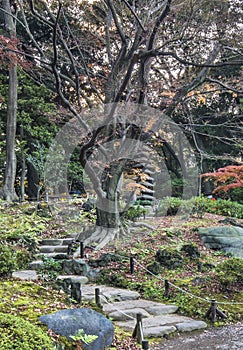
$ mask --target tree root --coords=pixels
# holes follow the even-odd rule
[[[111,242],[115,239],[119,238],[122,230],[122,235],[124,231],[119,228],[108,228],[100,226],[96,226],[96,228],[94,232],[88,237],[85,239],[84,244],[86,246],[92,244],[90,243],[95,243],[97,244],[95,248],[95,250],[99,250],[103,248],[106,245]]]
[[[156,230],[157,228],[153,226],[143,222],[135,222],[131,225],[134,227],[144,227],[152,230]]]

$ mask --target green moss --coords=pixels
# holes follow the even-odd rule
[[[46,288],[39,284],[32,282],[9,280],[11,281],[1,281],[0,288],[0,312],[3,312],[13,314],[17,314],[22,317],[33,322],[38,322],[38,317],[42,315],[63,309],[68,307],[69,305],[66,294],[50,288]]]
[[[42,329],[19,317],[7,314],[0,313],[0,328],[1,332],[0,343],[0,350],[53,350],[54,346],[51,340],[48,336]]]

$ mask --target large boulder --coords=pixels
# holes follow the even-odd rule
[[[205,244],[206,247],[213,249],[218,249],[231,254],[237,257],[243,258],[243,228],[235,226],[218,226],[214,227],[204,228],[199,228],[198,234],[201,239]]]
[[[56,333],[65,336],[71,340],[70,336],[76,335],[78,330],[83,329],[84,333],[88,335],[97,335],[98,337],[95,341],[88,345],[85,345],[85,349],[90,350],[103,350],[106,346],[110,346],[112,344],[114,333],[114,328],[111,322],[103,315],[91,309],[85,308],[81,308],[79,309],[70,309],[62,310],[58,312],[40,317],[40,321],[47,325],[49,329],[53,330]]]

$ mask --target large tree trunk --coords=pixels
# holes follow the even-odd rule
[[[11,62],[9,70],[9,85],[8,102],[7,119],[6,142],[6,163],[5,176],[3,190],[3,194],[4,198],[8,201],[12,201],[17,199],[17,197],[14,186],[16,173],[16,162],[15,145],[16,125],[17,103],[17,66],[16,62]],[[2,5],[5,11],[4,15],[5,21],[5,26],[7,31],[10,38],[16,36],[16,27],[11,14],[10,2],[7,0],[2,1]]]
[[[125,233],[120,214],[119,201],[119,193],[120,189],[119,186],[120,180],[122,176],[123,168],[122,163],[118,164],[109,164],[109,176],[106,174],[104,174],[103,189],[106,193],[106,198],[100,198],[98,197],[96,205],[96,227],[94,232],[85,240],[85,244],[95,243],[97,244],[96,249],[101,249],[108,243],[121,235],[124,235]]]

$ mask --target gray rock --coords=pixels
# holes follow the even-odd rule
[[[207,328],[207,324],[205,323],[206,322],[193,320],[189,322],[185,322],[176,324],[176,327],[178,331],[183,332],[191,331],[201,329]]]
[[[93,310],[85,308],[79,309],[70,309],[62,310],[53,314],[46,315],[39,318],[41,322],[47,325],[48,328],[52,330],[56,333],[70,338],[70,335],[75,335],[79,329],[83,329],[86,334],[91,335],[97,335],[98,337],[95,341],[90,344],[84,346],[88,350],[104,350],[105,347],[111,345],[113,340],[114,332],[114,328],[111,322],[106,317],[99,313]]]
[[[41,260],[34,260],[36,261],[32,261],[29,265],[29,269],[34,270],[35,270],[43,266],[43,261]]]
[[[63,270],[66,274],[75,275],[87,275],[90,269],[90,268],[84,259],[71,259],[67,260],[64,260],[62,264]]]
[[[201,239],[205,244],[206,247],[213,249],[219,249],[227,253],[230,253],[237,257],[243,258],[243,228],[235,226],[215,226],[217,227],[205,228],[199,228],[198,234]]]

